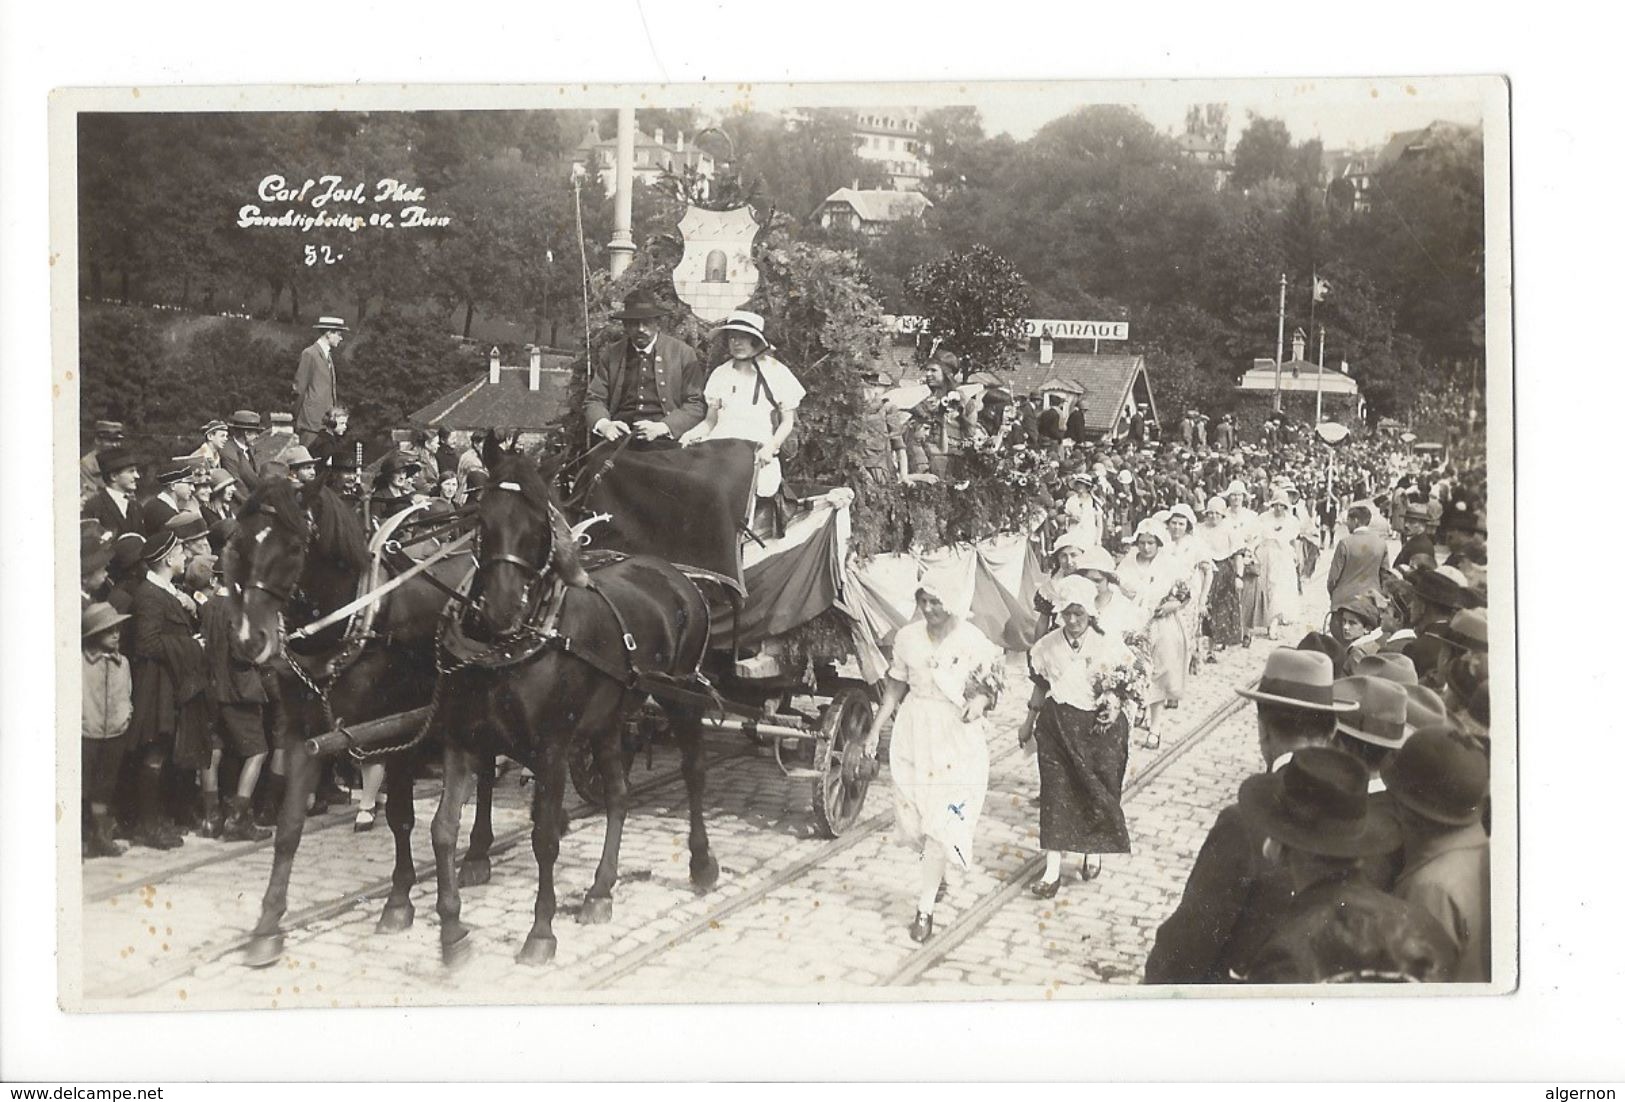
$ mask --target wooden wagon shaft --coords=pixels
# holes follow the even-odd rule
[[[342,727],[305,740],[306,751],[316,757],[327,756],[354,748],[363,748],[407,734],[429,718],[432,708],[426,706],[347,727]]]
[[[712,730],[750,734],[758,734],[776,738],[794,738],[815,737],[819,732],[808,728],[761,722],[750,720],[726,719],[715,719],[707,717],[701,721],[703,725]]]

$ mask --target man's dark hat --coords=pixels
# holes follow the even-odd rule
[[[1336,719],[1336,730],[1350,737],[1377,746],[1392,749],[1401,746],[1409,732],[1407,728],[1407,708],[1409,699],[1405,688],[1393,682],[1370,676],[1350,676],[1334,683],[1334,699],[1356,702],[1359,711]]]
[[[1487,617],[1482,609],[1473,608],[1458,611],[1447,624],[1436,624],[1426,630],[1425,634],[1439,639],[1455,648],[1487,654],[1489,647]]]
[[[1368,771],[1364,763],[1349,753],[1329,747],[1300,748],[1278,772],[1251,776],[1240,787],[1239,804],[1242,815],[1261,832],[1290,848],[1327,857],[1354,858],[1393,852],[1401,841],[1396,824],[1389,817],[1368,815]]]
[[[347,472],[359,470],[354,448],[342,448],[328,456],[327,461],[328,467],[333,470]]]
[[[1410,579],[1410,587],[1415,594],[1430,603],[1455,610],[1467,607],[1469,596],[1465,589],[1438,571],[1429,569],[1415,572]]]
[[[651,291],[637,288],[628,294],[621,309],[610,314],[610,319],[619,321],[634,320],[650,320],[666,316],[669,311],[662,305]]]
[[[110,574],[121,576],[125,574],[141,561],[145,540],[137,533],[123,533],[115,540],[109,568]]]
[[[154,565],[162,561],[179,543],[172,532],[165,530],[164,532],[147,537],[141,551],[141,560],[148,565]]]
[[[87,576],[108,565],[112,558],[114,549],[115,534],[93,519],[81,520],[81,569],[82,577]]]
[[[1353,674],[1359,676],[1379,677],[1405,686],[1418,685],[1419,679],[1415,665],[1407,655],[1398,653],[1380,652],[1360,658],[1353,668]]]
[[[166,521],[165,528],[179,540],[185,542],[206,537],[208,533],[208,526],[199,512],[187,509]]]
[[[171,486],[184,482],[190,482],[194,470],[188,467],[181,467],[168,470],[163,472],[159,475],[158,480],[162,485]]]
[[[259,413],[252,410],[240,409],[232,413],[227,421],[228,427],[242,429],[259,430],[262,426],[262,420]]]
[[[1489,759],[1481,746],[1448,726],[1435,726],[1419,729],[1381,769],[1381,775],[1392,798],[1422,817],[1446,825],[1465,826],[1480,821],[1489,786]]]
[[[139,466],[140,461],[133,453],[121,447],[114,447],[100,453],[98,460],[102,476],[104,479],[110,479],[112,475],[123,469]]]

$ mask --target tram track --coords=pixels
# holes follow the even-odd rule
[[[644,944],[591,971],[578,986],[582,990],[602,990],[645,967],[678,946],[717,928],[726,919],[761,903],[773,894],[809,876],[834,858],[893,825],[893,811],[879,811],[850,830],[780,870],[747,891],[723,901],[669,933]],[[978,900],[953,926],[906,958],[878,986],[908,986],[990,921],[993,915],[1020,892],[1044,863],[1041,853],[1026,862],[996,890]],[[1220,705],[1135,774],[1124,788],[1125,803],[1142,790],[1147,784],[1247,703],[1239,697]],[[1008,748],[990,761],[989,769],[1020,753],[1019,746]]]
[[[93,999],[115,999],[135,997],[172,983],[205,966],[246,948],[253,939],[252,932],[246,932],[222,942],[204,944],[164,968],[149,970],[119,983],[86,992]],[[336,897],[290,912],[281,923],[284,934],[289,935],[343,912],[372,897],[387,893],[392,888],[392,876],[384,876],[367,882]],[[528,842],[531,831],[529,824],[494,835],[489,852],[493,871],[518,852],[529,854],[528,848],[520,850],[520,842]],[[683,780],[680,765],[628,786],[628,811],[642,805],[646,797]],[[746,745],[708,759],[708,769],[754,759],[754,748]],[[571,820],[602,810],[596,805],[579,800],[565,809]],[[436,868],[433,858],[415,863],[415,875],[420,882],[432,876]],[[212,860],[196,862],[193,868],[248,854],[273,843],[269,841]],[[143,888],[149,880],[133,887]],[[459,867],[466,852],[459,855]],[[179,868],[168,875],[180,875]]]

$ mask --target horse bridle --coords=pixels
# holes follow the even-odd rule
[[[531,609],[535,587],[547,577],[554,563],[557,550],[556,540],[550,540],[548,554],[545,561],[539,566],[528,561],[517,555],[504,553],[487,556],[483,555],[483,541],[477,539],[474,555],[476,566],[476,577],[490,565],[505,563],[518,569],[527,577],[520,598],[521,610]],[[487,489],[523,494],[523,489],[518,483],[505,481],[494,484]],[[546,522],[551,527],[551,504]]]

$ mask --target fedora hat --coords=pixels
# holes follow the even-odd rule
[[[81,564],[82,578],[108,565],[113,555],[115,534],[93,519],[81,520]]]
[[[1334,700],[1354,703],[1358,710],[1336,718],[1336,730],[1358,740],[1382,747],[1396,748],[1403,744],[1409,732],[1407,725],[1407,694],[1404,687],[1384,679],[1366,676],[1352,676],[1335,681],[1333,688]]]
[[[97,420],[94,424],[94,433],[97,437],[116,438],[122,439],[125,432],[125,427],[122,422],[107,420]]]
[[[165,523],[165,529],[183,543],[195,539],[206,538],[208,534],[208,526],[199,512],[189,510],[178,513]]]
[[[1410,588],[1417,596],[1430,603],[1454,610],[1458,610],[1467,607],[1468,598],[1464,585],[1458,584],[1439,568],[1416,571],[1409,580]]]
[[[313,328],[320,331],[350,332],[349,328],[343,319],[335,316],[323,316],[318,319]]]
[[[1236,689],[1239,695],[1258,702],[1319,712],[1349,712],[1357,709],[1357,704],[1336,701],[1333,694],[1334,670],[1331,659],[1323,653],[1278,648],[1269,655],[1256,689]]]
[[[609,316],[613,320],[621,321],[634,320],[651,320],[666,316],[669,312],[658,300],[652,291],[644,289],[635,289],[627,295],[620,309],[612,312]]]
[[[129,615],[118,612],[112,605],[104,602],[95,602],[86,607],[82,613],[82,640],[97,635],[130,619]]]
[[[208,473],[210,484],[215,491],[219,491],[237,482],[237,478],[224,468],[215,468]]]
[[[1249,777],[1240,787],[1239,804],[1242,815],[1260,831],[1284,845],[1308,853],[1337,858],[1356,858],[1392,852],[1402,843],[1397,826],[1388,816],[1368,814],[1368,769],[1352,754],[1329,747],[1300,748],[1279,771]]]
[[[1407,655],[1391,652],[1381,652],[1360,658],[1352,669],[1352,675],[1381,678],[1405,686],[1419,685],[1419,677],[1413,662]]]
[[[739,332],[753,337],[765,347],[771,346],[765,334],[765,320],[760,314],[743,310],[736,310],[729,313],[721,324],[712,331],[712,336],[727,332]]]
[[[1434,626],[1427,629],[1424,634],[1441,640],[1455,648],[1487,654],[1489,648],[1488,637],[1487,616],[1482,609],[1472,608],[1457,611],[1447,624]]]
[[[318,462],[305,445],[294,445],[286,449],[281,458],[282,462],[290,468],[309,465],[314,465]]]
[[[233,412],[227,420],[228,427],[242,429],[257,430],[262,427],[262,420],[260,414],[254,410],[240,409]]]
[[[1404,519],[1408,521],[1418,521],[1431,523],[1433,519],[1431,512],[1425,503],[1412,502],[1407,505],[1404,512]]]
[[[1406,725],[1414,730],[1429,726],[1449,725],[1449,716],[1447,707],[1443,699],[1433,690],[1418,683],[1401,686],[1407,695],[1406,712]]]
[[[1419,729],[1379,771],[1393,800],[1424,818],[1441,824],[1463,826],[1480,821],[1488,793],[1489,775],[1489,758],[1480,746],[1448,726],[1438,725]]]

